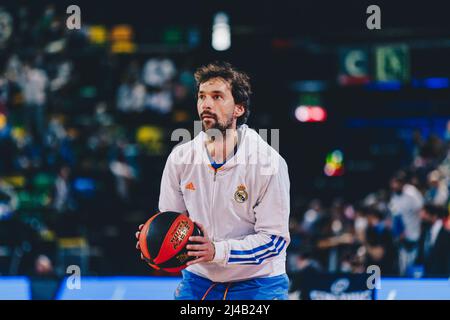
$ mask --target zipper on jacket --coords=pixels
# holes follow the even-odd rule
[[[215,226],[215,222],[213,210],[214,206],[215,190],[217,170],[214,170],[213,184],[212,191],[212,197],[210,205],[210,216],[212,224],[213,234],[211,238],[213,238],[210,240],[214,241],[216,237]]]

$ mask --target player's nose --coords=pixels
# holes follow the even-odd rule
[[[213,100],[212,98],[207,96],[207,97],[204,98],[200,103],[201,110],[202,112],[207,111],[211,111],[213,109],[214,103],[213,105]]]

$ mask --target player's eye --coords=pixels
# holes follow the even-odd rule
[[[222,98],[220,95],[217,95],[213,96],[214,101],[215,100],[218,100]]]
[[[204,99],[204,95],[199,95],[198,98],[199,100],[203,100]]]

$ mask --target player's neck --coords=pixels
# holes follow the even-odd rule
[[[237,129],[228,129],[221,139],[210,139],[206,141],[206,146],[209,153],[212,159],[217,163],[224,163],[234,151],[238,138]]]

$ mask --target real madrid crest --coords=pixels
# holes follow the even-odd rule
[[[237,202],[241,203],[245,202],[248,198],[248,194],[244,185],[239,185],[234,195],[234,198]]]

